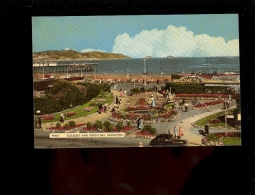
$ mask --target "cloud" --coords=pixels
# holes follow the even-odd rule
[[[99,50],[88,48],[86,49],[84,49],[81,51],[82,53],[94,51],[104,52],[106,51],[102,50],[97,49]]]
[[[119,35],[115,38],[112,53],[121,53],[128,56],[135,58],[146,57],[144,56],[161,57],[171,56],[178,57],[183,57],[222,56],[239,56],[239,40],[237,39],[231,40],[226,42],[223,37],[212,37],[206,34],[202,34],[194,35],[193,31],[189,31],[184,27],[177,27],[170,25],[164,30],[153,29],[149,31],[148,30],[144,30],[132,37],[126,33]]]

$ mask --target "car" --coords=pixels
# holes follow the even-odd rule
[[[158,135],[150,141],[148,147],[171,147],[182,146],[186,146],[188,145],[188,141],[180,138],[173,138],[175,137],[171,134],[160,134]]]

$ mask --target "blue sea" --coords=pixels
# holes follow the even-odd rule
[[[122,59],[110,60],[90,60],[68,61],[58,61],[57,64],[63,64],[70,65],[68,64],[89,63],[98,63],[96,71],[97,74],[105,75],[109,74],[114,75],[127,75],[127,73],[130,75],[134,75],[146,73],[149,75],[162,75],[160,74],[170,75],[176,73],[198,73],[217,73],[221,74],[227,72],[240,73],[240,62],[239,57],[173,57],[169,58],[147,58],[147,60],[143,60],[143,58]]]

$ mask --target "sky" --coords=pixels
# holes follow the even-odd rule
[[[119,53],[134,58],[142,58],[147,56],[156,57],[165,57],[169,56],[180,57],[199,57],[222,56],[239,56],[239,37],[238,14],[206,14],[202,15],[135,15],[91,16],[58,16],[50,17],[42,16],[32,17],[32,34],[33,52],[52,50],[74,50],[79,52],[98,51],[115,53]]]

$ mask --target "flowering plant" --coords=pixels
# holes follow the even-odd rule
[[[74,115],[76,115],[76,112],[67,112],[63,114],[68,117]]]
[[[92,107],[84,107],[83,110],[86,111],[90,111],[94,108]]]
[[[42,115],[42,120],[50,120],[54,119],[54,116],[52,115],[44,115],[43,117]]]

